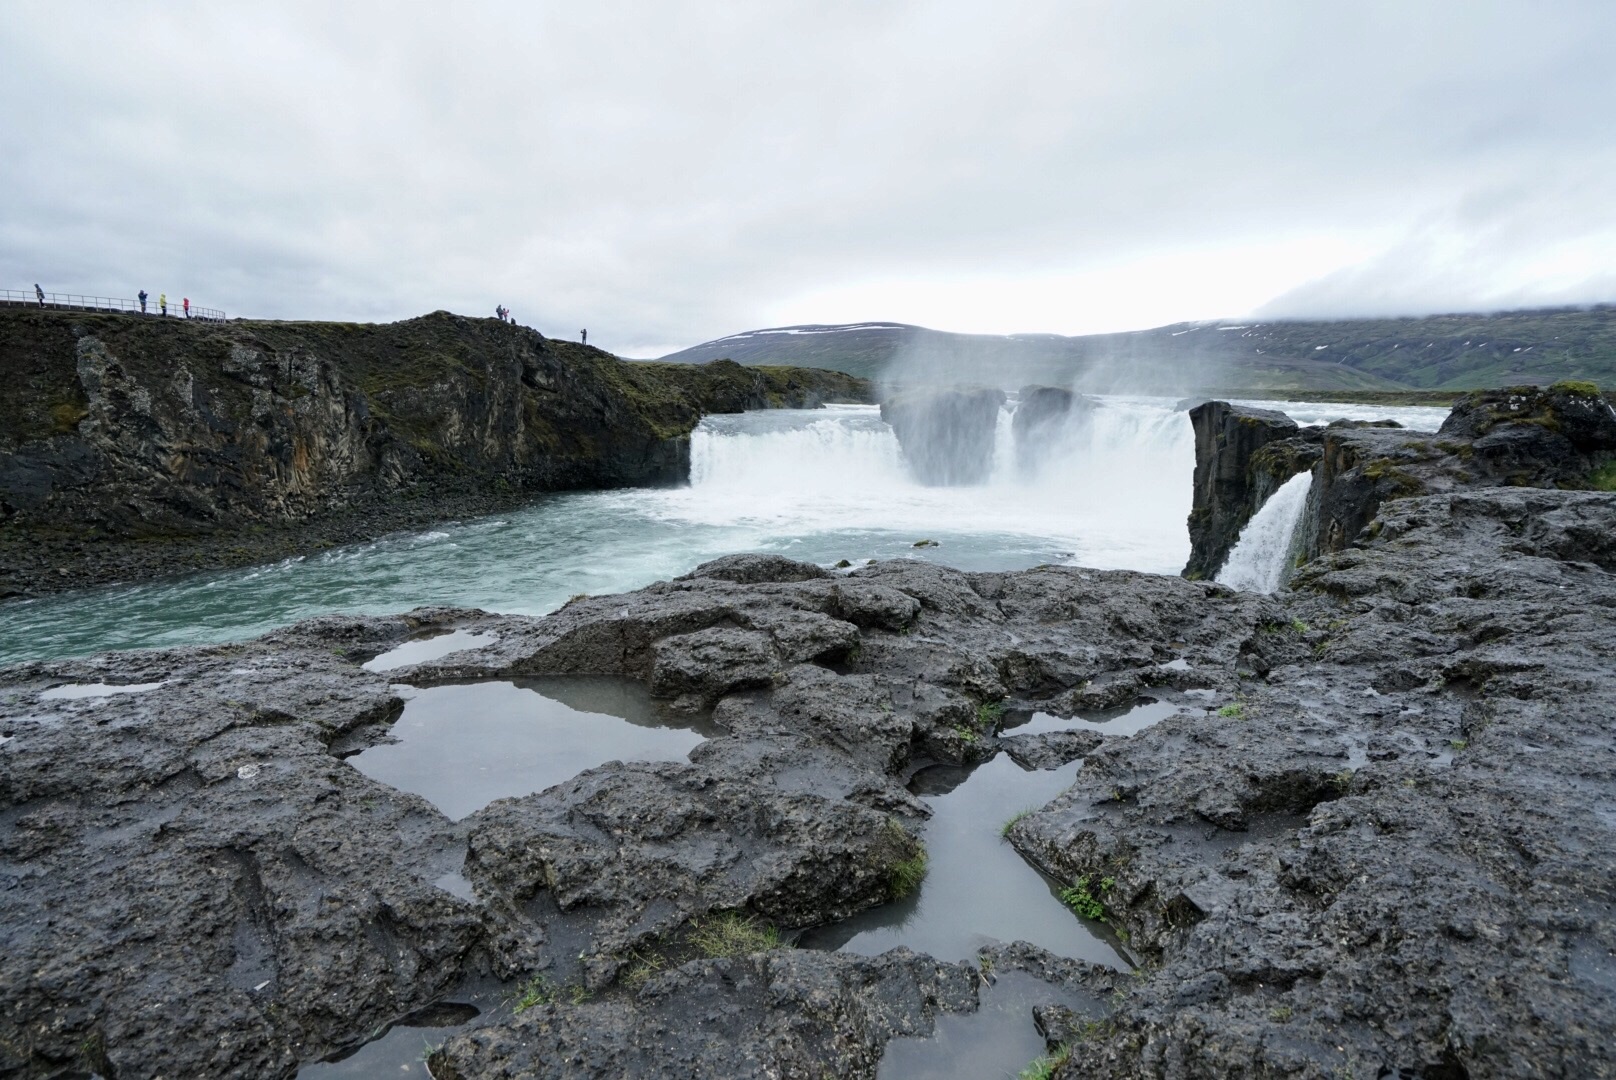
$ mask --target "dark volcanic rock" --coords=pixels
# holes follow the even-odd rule
[[[698,366],[634,363],[492,319],[469,319],[444,312],[387,325],[237,321],[225,324],[49,311],[0,311],[0,367],[9,388],[0,404],[0,591],[33,592],[267,557],[314,542],[338,542],[543,491],[682,482],[688,475],[688,435],[704,413],[867,399],[867,385],[834,372],[745,368],[727,361]]]
[[[925,1032],[937,1012],[970,1009],[983,974],[901,952],[872,959],[770,948],[767,937],[716,950],[703,934],[726,920],[790,932],[886,900],[926,832],[926,807],[901,782],[921,759],[976,760],[994,753],[997,709],[1065,715],[1154,696],[1180,708],[1151,728],[1089,747],[1072,789],[1011,827],[1015,848],[1098,905],[1142,967],[1121,977],[1010,945],[983,958],[1090,994],[1070,1015],[1042,1008],[1047,1031],[1083,1034],[1059,1076],[1615,1076],[1616,764],[1610,728],[1616,670],[1616,494],[1473,486],[1386,502],[1359,542],[1301,568],[1290,592],[1266,598],[1180,578],[1058,567],[977,575],[907,560],[822,577],[766,557],[732,558],[626,596],[584,598],[543,619],[449,610],[315,620],[243,643],[0,668],[0,1075],[282,1076],[446,995],[468,978],[549,979],[558,992],[516,1016],[489,1012],[433,1056],[437,1076],[872,1076],[886,1039]],[[571,673],[654,680],[724,728],[679,763],[607,763],[542,792],[495,802],[460,822],[349,767],[337,755],[381,738],[401,704],[390,686]],[[481,647],[376,676],[358,665],[390,644],[453,625],[489,636]],[[1383,457],[1434,438],[1383,429],[1341,429]],[[61,698],[50,687],[113,681],[141,685],[108,697]],[[1411,466],[1439,478],[1449,456],[1407,449]],[[471,901],[431,884],[457,871],[473,886]]]
[[[881,417],[893,427],[913,475],[923,484],[944,486],[982,483],[992,471],[998,416],[1006,395],[998,389],[979,387],[955,387],[946,389],[908,391],[881,402]]]
[[[1291,475],[1313,468],[1316,480],[1298,538],[1302,557],[1343,550],[1355,541],[1389,500],[1494,485],[1587,488],[1595,470],[1616,458],[1616,414],[1591,384],[1565,383],[1549,388],[1521,387],[1475,392],[1462,398],[1436,435],[1403,430],[1393,422],[1338,421],[1323,429],[1288,429],[1278,416],[1212,401],[1191,411],[1197,434],[1196,486],[1190,522],[1192,553],[1184,574],[1194,577],[1215,576],[1250,515]]]
[[[1103,736],[1093,731],[1059,731],[1040,734],[1010,735],[999,739],[1000,747],[1017,763],[1028,769],[1053,769],[1088,754],[1103,742]]]
[[[444,1080],[497,1076],[596,1078],[653,1077],[674,1080],[765,1076],[873,1078],[886,1042],[893,1037],[928,1034],[937,1013],[971,1011],[977,1006],[978,974],[970,965],[944,964],[899,948],[875,959],[816,952],[775,951],[742,958],[694,961],[650,980],[631,997],[568,1006],[546,1005],[530,1010],[508,1026],[487,1028],[454,1038],[432,1056],[433,1073]]]
[[[1215,578],[1250,517],[1284,480],[1312,463],[1293,454],[1265,461],[1267,467],[1253,470],[1253,458],[1270,443],[1295,441],[1301,430],[1297,424],[1280,412],[1236,406],[1218,400],[1194,406],[1189,413],[1196,437],[1196,465],[1193,484],[1193,508],[1188,521],[1192,550],[1184,574],[1195,579]]]

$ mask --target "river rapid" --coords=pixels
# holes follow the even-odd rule
[[[390,613],[425,605],[452,605],[519,614],[545,614],[575,595],[621,592],[681,574],[718,555],[748,551],[772,552],[829,566],[843,560],[919,558],[970,570],[1014,570],[1052,562],[1176,575],[1186,562],[1194,444],[1190,420],[1169,398],[1105,397],[1093,412],[1045,445],[1033,461],[1018,461],[1012,441],[1013,398],[1001,413],[991,475],[984,485],[927,488],[911,479],[896,437],[873,406],[832,406],[817,410],[776,410],[707,417],[692,435],[690,483],[686,487],[558,494],[541,497],[519,510],[250,568],[10,602],[0,607],[0,662],[82,655],[106,650],[220,642],[247,638],[294,621],[326,613]],[[1306,424],[1341,418],[1392,418],[1414,429],[1435,430],[1447,410],[1430,408],[1255,402]]]

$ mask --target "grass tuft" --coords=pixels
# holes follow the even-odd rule
[[[1036,811],[1032,808],[1025,808],[1015,813],[1002,824],[999,834],[1003,837],[1007,837],[1014,826],[1020,821]]]
[[[1017,1080],[1050,1080],[1058,1069],[1069,1060],[1072,1051],[1066,1046],[1061,1046],[1051,1054],[1036,1059],[1024,1068],[1018,1075]]]
[[[538,1006],[558,1004],[565,1002],[576,1005],[588,1000],[590,992],[581,984],[555,984],[544,974],[536,974],[520,987],[512,1007],[516,1014]]]
[[[1218,709],[1217,715],[1226,718],[1241,718],[1244,713],[1244,708],[1242,703],[1234,702],[1225,705]]]
[[[781,942],[778,930],[771,925],[738,913],[725,913],[693,924],[694,929],[690,939],[691,944],[705,956],[711,958],[736,958],[780,947]]]

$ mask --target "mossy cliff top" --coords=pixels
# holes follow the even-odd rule
[[[250,320],[217,324],[167,318],[24,310],[0,310],[0,372],[7,380],[7,393],[0,396],[0,449],[74,431],[89,402],[78,375],[78,344],[86,336],[99,340],[124,371],[140,379],[168,380],[182,367],[236,404],[251,397],[240,371],[243,353],[257,353],[264,361],[268,388],[292,401],[310,391],[306,360],[327,364],[345,386],[385,409],[385,397],[465,381],[482,388],[513,362],[522,366],[528,388],[548,392],[533,361],[548,357],[567,374],[568,388],[606,400],[667,438],[689,433],[704,413],[814,404],[825,401],[869,401],[871,391],[864,381],[838,372],[782,367],[745,368],[725,361],[705,365],[628,362],[593,347],[547,338],[535,331],[489,318],[465,318],[444,311],[387,324]]]

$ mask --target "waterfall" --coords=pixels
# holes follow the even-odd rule
[[[714,496],[775,498],[787,493],[799,496],[886,488],[908,484],[897,437],[872,409],[865,407],[831,407],[806,413],[793,410],[708,417],[692,434],[690,481],[692,487]]]
[[[1242,530],[1217,579],[1220,583],[1239,589],[1269,593],[1277,591],[1288,576],[1294,538],[1312,487],[1313,473],[1309,470],[1291,477],[1259,509]]]

